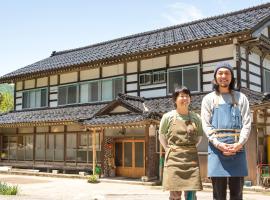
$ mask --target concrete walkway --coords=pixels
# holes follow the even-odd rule
[[[113,182],[103,182],[96,184],[90,184],[84,179],[64,178],[46,177],[32,176],[16,175],[0,174],[0,180],[14,185],[18,184],[20,189],[18,196],[0,196],[0,200],[8,200],[12,199],[17,200],[83,200],[101,200],[105,199],[114,200],[118,199],[123,200],[157,200],[168,199],[168,192],[163,192],[160,186],[133,185]],[[270,200],[270,193],[245,192],[244,199],[247,200]],[[197,193],[198,200],[211,200],[212,196],[211,189],[207,188],[202,191]]]

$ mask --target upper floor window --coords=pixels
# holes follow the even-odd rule
[[[143,74],[140,74],[139,79],[140,86],[141,85],[146,85],[151,84],[152,80],[152,78],[151,73],[147,73]]]
[[[48,96],[47,88],[42,88],[40,89],[36,89],[25,91],[23,93],[22,107],[23,109],[30,108],[35,108],[46,107],[48,104],[47,98]]]
[[[140,85],[146,85],[153,84],[164,83],[165,81],[165,71],[158,71],[156,72],[152,72],[141,74],[140,75],[139,79]]]
[[[175,88],[183,86],[189,87],[190,91],[199,91],[199,66],[193,66],[191,67],[182,67],[177,69],[173,69],[168,71],[168,93],[173,93],[175,89]]]
[[[101,81],[102,86],[101,89],[102,90],[101,95],[102,101],[106,101],[111,100],[117,97],[118,93],[123,93],[123,79],[122,77],[118,77],[120,78],[106,79]]]
[[[270,70],[264,69],[264,92],[270,92]]]
[[[165,81],[165,72],[163,71],[159,71],[161,72],[154,72],[153,75],[153,82],[154,84],[159,83],[164,83]]]
[[[109,101],[117,97],[118,93],[123,93],[124,84],[123,79],[123,77],[116,77],[118,78],[113,78],[101,80],[92,81],[79,83],[71,85],[59,86],[58,91],[58,105],[63,105],[79,103],[97,102],[100,101]]]
[[[59,87],[58,92],[58,105],[62,105],[78,103],[78,84],[74,84],[76,85],[71,85],[63,86]]]
[[[94,102],[100,101],[100,84],[101,86],[100,81],[91,81],[93,82],[82,83],[80,86],[80,101],[81,103]]]

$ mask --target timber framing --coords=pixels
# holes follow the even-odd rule
[[[77,65],[71,65],[64,67],[61,69],[54,69],[35,73],[31,73],[13,77],[3,78],[0,77],[0,84],[5,82],[9,83],[13,83],[19,81],[37,78],[63,73],[72,72],[77,72],[81,70],[91,69],[98,68],[102,68],[102,66],[118,64],[126,62],[139,61],[137,60],[144,59],[153,58],[159,56],[166,56],[172,54],[182,53],[190,51],[200,50],[200,49],[217,47],[223,45],[233,44],[233,38],[237,38],[239,42],[240,41],[244,41],[252,38],[250,32],[245,32],[241,33],[228,34],[227,36],[222,36],[213,38],[201,39],[200,40],[188,43],[174,45],[167,47],[161,48],[140,53],[133,53],[135,54],[121,56],[108,59],[103,59],[93,62],[85,63]]]

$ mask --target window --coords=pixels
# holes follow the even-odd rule
[[[44,160],[45,158],[45,135],[43,134],[37,134],[36,137],[35,155],[35,160]]]
[[[152,72],[141,74],[140,73],[139,81],[140,85],[148,85],[154,83],[152,84],[164,83],[165,81],[165,71],[155,71],[157,72]]]
[[[46,134],[46,161],[63,161],[64,159],[64,134],[57,133],[59,134]]]
[[[58,105],[60,105],[73,104],[78,102],[78,85],[69,85],[65,86],[59,87],[58,94]]]
[[[120,78],[108,79],[102,80],[102,101],[106,101],[114,99],[118,96],[119,93],[123,93],[123,79],[122,77]]]
[[[146,73],[148,74],[140,74],[139,80],[140,82],[139,81],[140,85],[146,85],[151,84],[151,73]]]
[[[80,162],[93,162],[92,141],[92,135],[90,134],[83,133],[79,133],[78,138],[78,148],[77,161]],[[96,141],[95,139],[96,144],[97,162],[100,162],[101,160],[101,145],[100,138],[98,133],[96,133]]]
[[[270,92],[270,70],[265,69],[264,72],[264,92]]]
[[[47,92],[47,88],[41,88],[43,89],[38,89],[26,91],[23,92],[23,101],[22,103],[23,109],[28,108],[33,108],[46,107],[47,105],[47,96],[48,96]]]
[[[66,160],[69,161],[74,161],[76,160],[76,156],[77,142],[77,135],[74,133],[71,134],[71,133],[66,135],[67,140],[66,141]]]
[[[102,100],[104,101],[108,100],[112,100],[113,97],[111,96],[113,95],[112,92],[112,80],[102,80]]]
[[[169,71],[168,76],[169,81],[168,82],[168,91],[169,93],[173,93],[176,87],[186,86],[187,87],[191,90],[189,91],[199,91],[199,67],[187,67],[189,68],[184,67],[183,68],[172,70]]]
[[[124,89],[123,81],[123,77],[118,77],[116,78],[92,81],[79,83],[78,84],[61,86],[58,89],[58,105],[64,105],[78,103],[86,103],[93,102],[106,101],[110,101],[118,96],[118,93],[123,93],[123,87]]]
[[[123,78],[115,78],[117,79],[113,79],[113,98],[116,98],[117,97],[119,93],[123,93]]]
[[[165,82],[165,72],[163,71],[159,71],[161,72],[154,72],[153,75],[153,82],[154,84],[158,83],[162,83]]]
[[[27,135],[25,136],[18,136],[17,151],[17,159],[20,160],[32,160],[33,158],[33,136],[31,135]]]
[[[100,101],[100,81],[92,81],[94,82],[85,83],[81,84],[80,87],[80,101],[81,103],[94,102]]]

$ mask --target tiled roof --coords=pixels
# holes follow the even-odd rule
[[[217,16],[169,27],[137,34],[88,46],[80,48],[63,51],[55,52],[49,57],[37,62],[0,77],[0,82],[17,77],[28,74],[48,71],[66,68],[89,63],[100,60],[112,58],[125,55],[134,54],[141,52],[149,51],[155,49],[188,42],[233,33],[249,30],[251,31],[270,16],[270,3],[226,14]]]
[[[0,126],[4,124],[6,125],[9,124],[30,123],[35,123],[56,122],[73,121],[77,121],[81,119],[90,118],[98,111],[106,105],[107,104],[100,104],[98,105],[76,106],[67,107],[59,108],[54,108],[38,110],[13,112],[8,113],[0,116]]]
[[[153,119],[160,120],[161,117],[162,116],[157,113],[148,112],[148,113],[139,114],[137,113],[120,114],[110,115],[96,116],[88,120],[86,120],[82,123],[85,125],[116,125],[128,123],[132,123],[141,122],[148,119]]]
[[[127,101],[132,101],[132,105],[133,103],[140,112],[136,112],[115,114],[106,113],[108,114],[95,115],[103,109],[110,104],[99,104],[72,106],[59,108],[41,109],[43,110],[21,111],[13,112],[1,115],[0,118],[0,126],[8,125],[12,124],[29,123],[58,122],[71,121],[79,121],[89,125],[101,124],[104,123],[108,125],[115,124],[120,124],[127,123],[138,122],[142,121],[146,119],[160,119],[161,116],[158,113],[162,114],[171,110],[175,109],[171,97],[164,97],[158,98],[146,99],[139,97],[134,97],[124,94],[119,94],[118,98]],[[241,91],[246,95],[249,100],[250,106],[257,106],[267,102],[270,103],[269,95],[263,95],[262,93],[253,91],[246,88],[242,88]],[[191,109],[196,111],[200,111],[202,99],[207,93],[201,93],[199,94],[192,94],[192,99],[190,107]],[[143,103],[148,110],[142,109],[144,108]]]
[[[164,113],[169,111],[175,109],[172,99],[172,97],[162,97],[164,98],[159,98],[147,99],[145,102],[146,107],[150,110],[148,111],[153,111],[161,113]],[[193,110],[199,110],[200,108],[201,102],[204,95],[205,94],[192,94],[192,99],[190,107]]]
[[[145,108],[144,103],[145,99],[142,97],[133,96],[125,94],[119,94],[118,99],[122,102],[126,103],[135,108],[141,111],[141,112],[145,112],[146,111]]]

